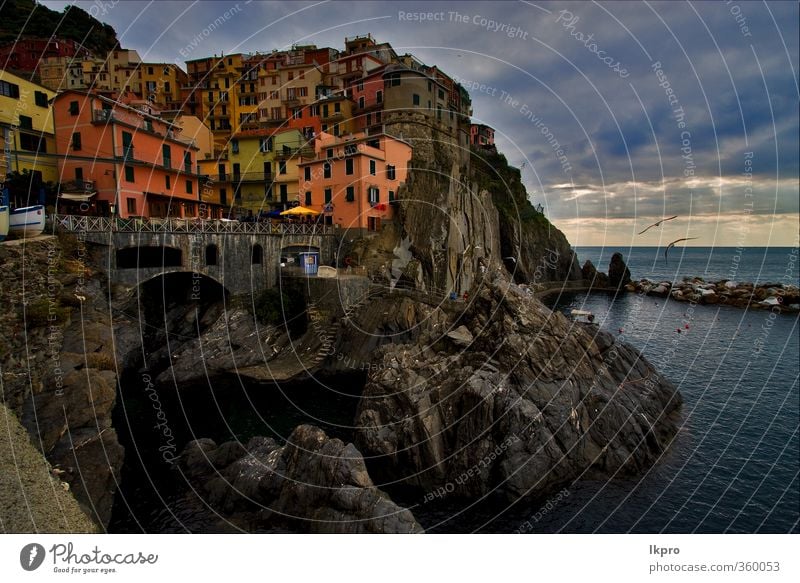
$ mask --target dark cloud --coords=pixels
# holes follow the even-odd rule
[[[98,17],[116,27],[124,46],[138,49],[144,59],[173,62],[223,52],[271,51],[297,43],[342,48],[344,37],[371,32],[377,39],[391,42],[398,52],[412,52],[427,64],[437,64],[456,77],[486,86],[472,91],[475,118],[498,129],[498,142],[513,164],[525,165],[523,176],[536,202],[546,200],[549,214],[557,221],[579,217],[609,219],[675,212],[711,215],[741,211],[736,179],[742,175],[746,152],[752,152],[754,213],[796,213],[798,192],[798,4],[779,2],[650,3],[406,2],[266,3],[267,2],[119,2]],[[442,13],[440,20],[418,22],[400,18],[399,12]],[[572,199],[568,190],[553,185],[580,183],[593,192]],[[569,160],[568,172],[555,153],[554,140]],[[683,157],[683,132],[688,132],[691,160]],[[100,2],[77,2],[95,15]],[[685,127],[679,127],[675,107],[683,107]],[[652,65],[657,62],[664,76],[659,80]],[[662,85],[667,79],[673,100]],[[64,2],[44,2],[56,8]]]

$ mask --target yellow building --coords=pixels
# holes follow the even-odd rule
[[[313,148],[308,147],[300,132],[294,129],[280,131],[264,130],[250,130],[236,134],[231,138],[229,150],[230,172],[229,178],[233,192],[233,202],[236,207],[242,209],[248,214],[256,215],[274,210],[283,210],[299,200],[298,163],[302,161],[302,157],[310,158],[314,156]]]
[[[22,173],[26,170],[34,174],[42,182],[58,182],[58,171],[55,147],[53,115],[50,101],[57,93],[9,72],[0,70],[0,132],[2,132],[3,149],[0,155],[0,181],[13,172]]]
[[[185,72],[174,64],[166,63],[140,63],[139,70],[140,86],[143,98],[165,110],[178,110],[182,108],[181,88],[187,84],[188,78]]]

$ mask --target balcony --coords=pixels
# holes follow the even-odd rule
[[[285,146],[284,147],[275,151],[275,160],[285,160],[293,158],[315,158],[315,153],[313,147],[292,148]]]
[[[60,191],[63,193],[91,193],[95,192],[95,182],[92,180],[73,180],[60,183]]]
[[[221,175],[224,177],[219,181],[223,181],[225,177],[229,177],[231,182],[236,183],[270,182],[273,178],[273,174],[266,174],[262,172],[248,172],[239,174]]]
[[[116,147],[115,157],[122,160],[126,163],[136,161],[133,145],[124,145]]]

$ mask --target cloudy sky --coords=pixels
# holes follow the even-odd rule
[[[179,62],[214,54],[282,49],[297,43],[342,48],[344,37],[371,33],[380,41],[389,41],[398,53],[411,52],[429,65],[435,64],[471,87],[475,120],[496,127],[498,145],[513,164],[521,168],[531,197],[576,245],[659,245],[681,237],[699,237],[693,244],[704,246],[792,246],[798,244],[798,4],[794,2],[647,2],[643,3],[433,2],[147,2],[98,0],[75,3],[115,28],[124,47],[137,49],[145,61]],[[635,234],[656,219],[679,214],[679,218],[639,237]],[[60,9],[68,3],[48,1],[47,6]]]

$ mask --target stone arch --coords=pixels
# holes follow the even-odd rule
[[[263,248],[260,244],[256,243],[257,244],[252,245],[251,252],[251,265],[263,265],[263,258],[264,254],[263,252]]]

